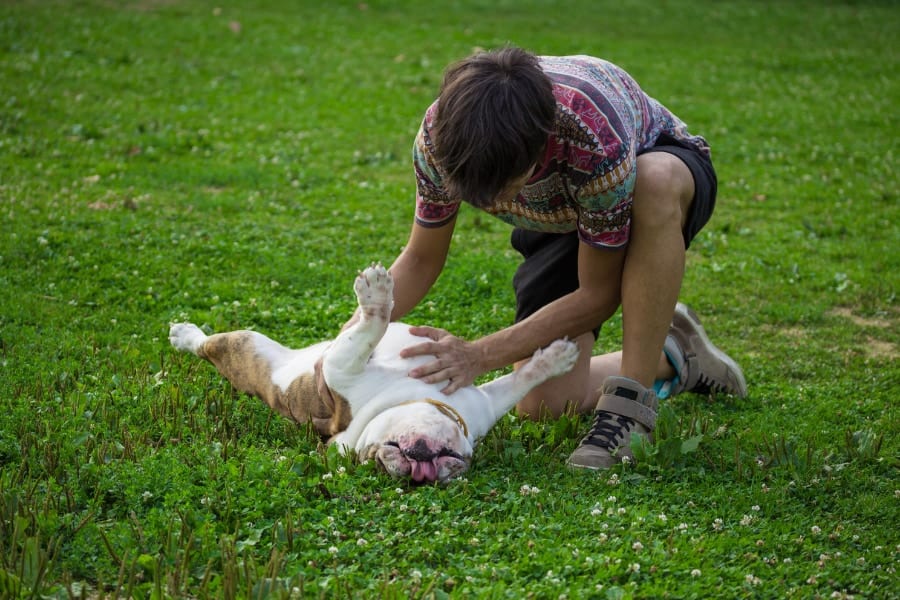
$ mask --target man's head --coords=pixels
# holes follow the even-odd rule
[[[537,57],[519,48],[508,47],[497,50],[479,53],[450,66],[444,74],[433,130],[435,157],[444,174],[444,184],[449,195],[482,207],[489,205],[514,180],[523,178],[539,159],[554,122],[556,107],[551,81],[541,69]]]

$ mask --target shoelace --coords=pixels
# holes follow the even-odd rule
[[[730,386],[726,383],[713,380],[711,377],[701,374],[696,384],[690,391],[694,393],[703,394],[709,394],[712,392],[717,392],[730,393]]]
[[[634,427],[635,423],[632,419],[605,411],[597,411],[591,429],[582,441],[581,444],[589,444],[610,450],[620,447],[616,440],[624,437],[623,427],[628,432]]]

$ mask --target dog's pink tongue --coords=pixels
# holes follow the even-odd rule
[[[425,481],[436,481],[436,467],[433,462],[410,461],[411,463],[411,475],[412,479],[418,482]]]

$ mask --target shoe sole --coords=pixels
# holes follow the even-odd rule
[[[676,306],[672,324],[681,331],[690,331],[700,339],[705,347],[713,356],[717,360],[725,365],[728,373],[735,380],[733,385],[729,385],[727,381],[721,391],[731,393],[741,398],[745,398],[747,394],[746,382],[741,368],[732,358],[713,344],[707,335],[696,313],[686,305],[679,302]]]

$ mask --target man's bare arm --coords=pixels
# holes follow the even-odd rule
[[[537,349],[563,337],[577,337],[607,320],[617,310],[620,300],[621,278],[625,255],[625,250],[600,250],[581,244],[579,251],[579,289],[551,303],[521,322],[475,341],[467,342],[442,330],[425,327],[412,328],[412,333],[429,337],[433,340],[404,350],[401,355],[406,357],[424,354],[434,354],[437,360],[410,371],[410,376],[422,378],[425,382],[451,381],[443,393],[449,393],[473,382],[476,377],[488,371],[503,367],[528,357]]]

